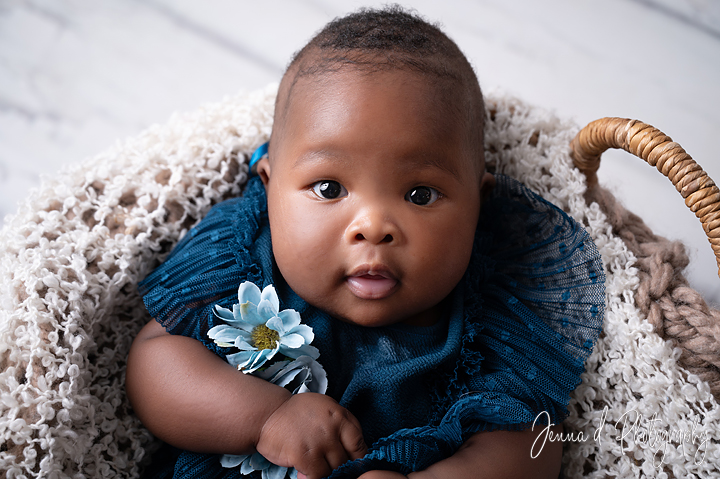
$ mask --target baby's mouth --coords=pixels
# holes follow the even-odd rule
[[[398,281],[390,271],[383,267],[370,267],[364,266],[355,270],[352,274],[347,277],[347,283],[351,291],[358,297],[362,299],[382,299],[392,294],[398,285]]]

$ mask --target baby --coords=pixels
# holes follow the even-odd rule
[[[483,139],[484,104],[476,76],[462,52],[438,28],[396,7],[362,11],[331,22],[295,56],[280,84],[268,154],[257,165],[243,198],[223,202],[183,239],[163,265],[140,285],[153,318],[135,338],[127,366],[127,393],[141,421],[166,444],[147,473],[159,477],[242,477],[239,468],[222,470],[217,455],[259,453],[276,465],[296,468],[299,477],[425,478],[502,477],[558,477],[562,443],[552,442],[531,453],[539,431],[530,429],[536,418],[556,432],[600,328],[604,297],[602,264],[591,240],[569,217],[512,180],[485,171]],[[231,367],[224,358],[233,351],[211,342],[206,331],[223,321],[212,313],[215,304],[230,308],[237,299],[237,287],[245,280],[276,287],[282,308],[294,308],[312,329],[329,382],[327,394],[297,394]]]

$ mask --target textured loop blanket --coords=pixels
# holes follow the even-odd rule
[[[79,165],[68,168],[42,185],[6,222],[0,234],[0,470],[7,477],[137,477],[157,443],[133,414],[124,393],[124,365],[133,336],[149,318],[136,291],[136,284],[163,259],[180,237],[218,201],[240,194],[247,178],[247,156],[270,135],[276,85],[262,91],[235,96],[156,126]],[[720,473],[720,408],[707,382],[717,387],[716,322],[693,316],[694,331],[683,333],[687,306],[715,315],[676,278],[682,263],[666,267],[641,246],[630,244],[617,214],[608,216],[597,202],[599,192],[587,192],[583,176],[571,166],[568,146],[578,127],[516,100],[497,94],[488,96],[487,155],[491,168],[518,179],[585,225],[601,252],[607,273],[607,311],[603,334],[587,363],[583,383],[575,390],[566,426],[565,475],[569,477],[718,477]],[[670,271],[666,286],[648,285],[646,277],[656,276],[656,270]],[[620,207],[604,194],[605,212]],[[537,448],[549,438],[538,428]],[[666,341],[662,336],[687,340]]]

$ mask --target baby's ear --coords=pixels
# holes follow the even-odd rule
[[[257,162],[256,170],[262,181],[265,186],[269,183],[271,169],[268,157],[266,157]]]
[[[480,182],[479,187],[481,202],[482,204],[487,200],[495,186],[496,182],[494,175],[486,171],[482,175],[479,181]]]

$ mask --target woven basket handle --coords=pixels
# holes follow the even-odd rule
[[[675,187],[685,200],[685,204],[691,209],[700,220],[715,254],[720,276],[720,191],[713,181],[706,173],[685,151],[682,147],[658,129],[637,120],[617,118],[604,118],[592,122],[582,129],[571,142],[573,163],[586,175],[589,186],[597,183],[597,172],[600,162],[600,155],[609,148],[620,148],[639,157],[668,177]]]

